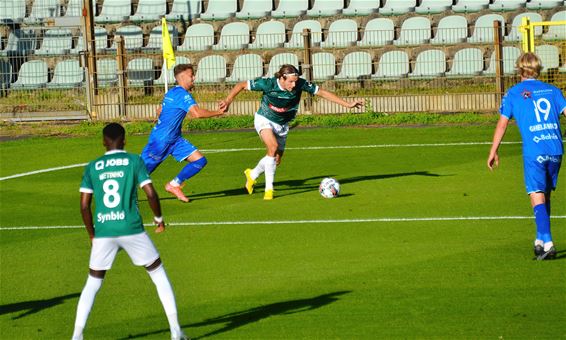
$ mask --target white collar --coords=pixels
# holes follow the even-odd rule
[[[108,151],[105,153],[105,155],[109,155],[119,153],[126,153],[126,151],[124,150],[119,149],[116,149]]]

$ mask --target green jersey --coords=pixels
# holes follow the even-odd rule
[[[290,91],[283,90],[278,82],[277,78],[273,77],[271,78],[258,78],[248,81],[248,90],[255,91],[262,91],[263,95],[261,101],[260,107],[257,113],[265,117],[275,123],[282,125],[287,123],[294,119],[299,107],[301,95],[303,91],[307,92],[314,95],[318,92],[318,86],[303,79],[299,78],[294,89]]]
[[[121,150],[113,150],[108,152],[103,156],[91,162],[86,166],[82,180],[80,192],[93,194],[95,203],[94,225],[95,231],[95,237],[111,237],[131,235],[140,233],[144,231],[143,224],[138,208],[137,195],[137,188],[152,182],[139,155],[131,154]]]

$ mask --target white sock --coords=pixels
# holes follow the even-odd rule
[[[544,243],[544,251],[546,252],[550,250],[554,245],[552,241]]]
[[[158,268],[152,271],[148,272],[157,289],[158,295],[160,299],[166,314],[170,327],[172,334],[179,334],[181,331],[180,326],[178,321],[176,304],[174,295],[172,287],[169,281],[163,266],[161,264]]]
[[[265,189],[268,190],[273,190],[273,185],[276,169],[276,161],[275,157],[271,157],[267,156],[263,158],[267,160],[265,160]]]
[[[255,168],[253,168],[250,174],[253,180],[257,179],[265,170],[265,166],[266,158],[269,156],[266,156],[261,159],[260,159]]]
[[[82,334],[87,320],[95,299],[96,295],[102,284],[103,280],[99,278],[95,278],[89,275],[86,283],[83,289],[78,303],[75,324],[75,328],[73,334],[73,338],[82,338]]]
[[[174,179],[170,181],[169,184],[174,187],[179,187],[181,184],[175,179]]]
[[[538,245],[543,246],[544,244],[544,242],[542,240],[538,239],[536,239],[534,243],[535,246],[540,246]]]

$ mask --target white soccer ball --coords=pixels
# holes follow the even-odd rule
[[[338,181],[336,179],[332,178],[324,178],[321,182],[319,188],[319,192],[323,198],[333,198],[338,196],[340,191],[340,185]]]

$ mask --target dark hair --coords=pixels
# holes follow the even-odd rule
[[[108,139],[112,141],[117,141],[125,138],[125,129],[118,123],[111,123],[107,125],[106,125],[103,130],[103,136]]]
[[[288,75],[293,75],[300,76],[301,74],[299,70],[294,66],[290,64],[285,64],[283,65],[282,65],[278,72],[277,72],[273,75],[278,79],[282,77],[286,79]]]
[[[174,67],[174,77],[177,77],[177,75],[185,71],[190,69],[193,73],[194,75],[194,69],[192,64],[179,64]]]

